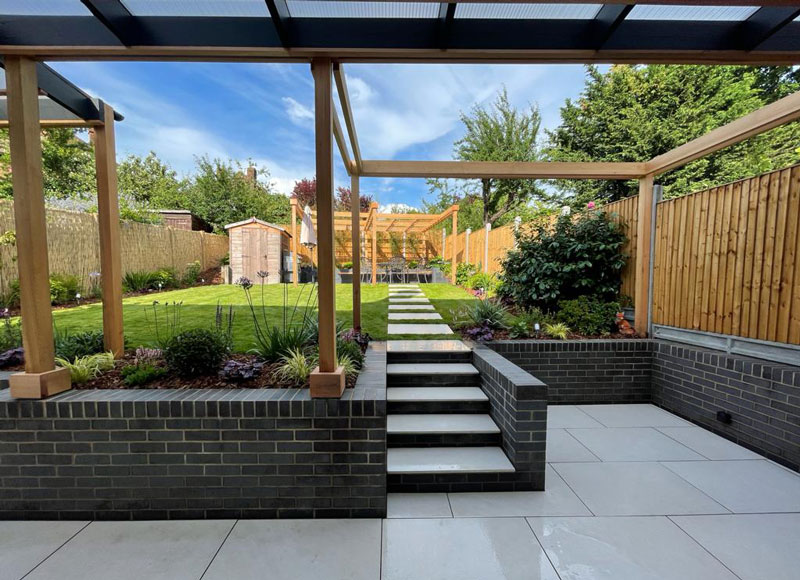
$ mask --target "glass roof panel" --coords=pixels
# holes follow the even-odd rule
[[[531,4],[509,3],[459,3],[456,9],[455,18],[474,19],[593,19],[601,8],[603,4]]]
[[[670,20],[693,21],[744,21],[757,10],[758,6],[701,6],[679,5],[636,5],[627,16],[626,20]]]
[[[91,16],[91,12],[82,4],[80,0],[0,0],[0,14],[7,15],[61,16]]]
[[[268,17],[269,13],[266,4],[263,0],[121,0],[132,15],[139,16],[188,16],[235,17]]]
[[[434,2],[380,2],[329,0],[286,0],[291,17],[304,18],[434,18],[438,17],[439,4]]]

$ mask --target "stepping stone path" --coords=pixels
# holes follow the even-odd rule
[[[411,336],[438,335],[453,334],[453,330],[448,325],[441,322],[442,316],[438,313],[417,284],[389,284],[389,317],[388,332],[390,336],[404,335]],[[421,321],[419,322],[406,322],[408,321]]]

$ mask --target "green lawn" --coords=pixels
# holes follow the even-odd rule
[[[221,285],[199,287],[128,298],[122,303],[126,338],[131,346],[148,345],[154,343],[153,302],[158,300],[160,309],[165,302],[182,302],[181,312],[182,328],[213,326],[217,304],[234,307],[234,341],[236,350],[245,351],[251,347],[253,340],[252,321],[243,290],[239,286]],[[375,339],[386,340],[388,317],[388,288],[386,284],[368,285],[362,285],[362,328]],[[75,332],[102,328],[102,312],[100,303],[54,311],[54,320],[58,330]],[[462,289],[448,284],[421,284],[422,289],[448,324],[452,322],[451,312],[473,297]],[[281,324],[283,316],[283,285],[264,286],[264,301],[267,320],[277,325]],[[336,284],[337,320],[344,322],[347,327],[352,326],[352,284]],[[301,312],[311,289],[310,285],[288,286],[288,311],[292,309],[296,300],[300,298]],[[260,311],[261,287],[257,285],[252,288],[253,300]]]

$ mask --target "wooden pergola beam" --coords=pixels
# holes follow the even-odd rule
[[[351,177],[351,199],[350,199],[352,215],[352,234],[351,238],[353,267],[352,272],[352,294],[353,316],[353,328],[359,332],[361,328],[361,261],[360,238],[360,187],[358,174]]]
[[[298,247],[297,225],[298,213],[298,203],[296,198],[290,198],[291,218],[291,224],[290,224],[292,240],[291,239],[292,257],[292,282],[294,286],[298,286],[299,274]]]
[[[332,116],[332,128],[334,137],[347,173],[352,176],[354,164],[350,157],[349,153],[336,110],[332,100],[331,102]]]
[[[341,105],[344,120],[345,128],[348,134],[354,160],[356,172],[360,174],[362,170],[362,159],[359,145],[357,137],[356,129],[346,82],[346,76],[342,68],[340,63],[334,63],[334,77]]]
[[[473,179],[482,178],[515,179],[605,179],[619,180],[637,179],[647,173],[646,163],[610,162],[494,162],[472,161],[404,161],[382,160],[364,160],[362,175],[368,177],[427,178],[454,178]]]
[[[748,114],[652,159],[646,163],[647,173],[657,175],[684,165],[690,162],[794,120],[800,119],[800,90]]]

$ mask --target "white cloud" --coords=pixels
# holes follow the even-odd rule
[[[314,112],[309,108],[303,105],[293,98],[291,97],[283,97],[282,101],[285,107],[285,112],[294,123],[304,126],[308,126],[309,122],[313,122],[314,118]]]

